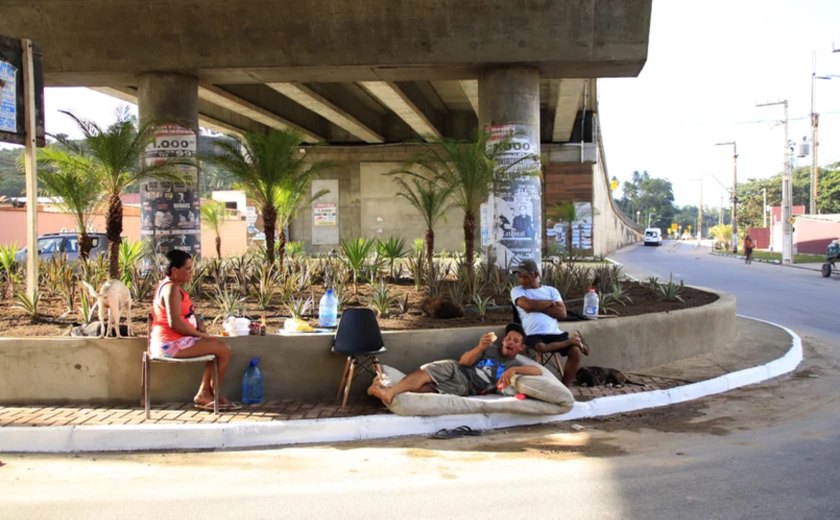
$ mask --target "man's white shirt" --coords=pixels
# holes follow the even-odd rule
[[[525,331],[526,335],[539,334],[561,334],[565,332],[560,328],[556,319],[542,312],[527,312],[517,305],[515,306]],[[515,305],[518,298],[525,297],[531,300],[549,300],[555,302],[561,302],[563,301],[558,290],[553,287],[545,285],[544,285],[529,290],[519,285],[511,289],[511,300]]]

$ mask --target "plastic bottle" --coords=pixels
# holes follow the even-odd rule
[[[584,297],[583,308],[583,314],[588,319],[598,319],[599,303],[599,298],[595,288],[590,288]]]
[[[260,359],[256,357],[251,359],[250,363],[243,376],[242,381],[242,403],[247,404],[260,404],[263,400],[263,377],[258,365]]]
[[[338,302],[332,288],[329,288],[320,300],[319,309],[319,326],[323,328],[332,328],[336,326],[337,316],[337,310]]]

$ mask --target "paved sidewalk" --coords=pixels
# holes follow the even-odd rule
[[[213,448],[271,446],[308,442],[328,442],[423,434],[460,424],[482,429],[578,419],[665,405],[716,393],[755,383],[792,371],[801,359],[801,342],[791,331],[769,323],[738,317],[738,333],[731,343],[697,357],[628,374],[632,380],[641,384],[615,388],[575,388],[576,407],[570,412],[560,416],[474,415],[427,417],[402,417],[391,414],[377,401],[367,396],[354,397],[343,410],[334,402],[275,401],[218,415],[198,410],[185,403],[159,403],[153,405],[151,420],[146,420],[144,410],[138,406],[45,405],[0,407],[0,451],[85,451]]]

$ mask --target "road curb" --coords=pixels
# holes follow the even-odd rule
[[[0,427],[0,451],[11,453],[75,453],[79,452],[183,450],[212,449],[266,448],[290,445],[368,440],[405,436],[430,434],[441,429],[465,425],[478,430],[486,430],[585,419],[670,405],[721,393],[741,387],[762,382],[793,371],[803,359],[801,338],[789,328],[769,321],[737,315],[783,329],[791,338],[791,346],[783,356],[764,364],[722,375],[714,378],[669,389],[603,397],[584,402],[577,402],[572,410],[566,414],[545,416],[527,416],[512,414],[479,414],[430,417],[410,417],[382,415],[260,423],[189,425],[58,426],[54,427]]]

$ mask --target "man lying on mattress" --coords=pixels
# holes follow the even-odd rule
[[[538,376],[542,374],[539,367],[523,364],[515,357],[526,350],[524,329],[519,325],[512,323],[507,325],[501,347],[495,345],[496,335],[492,332],[482,335],[477,345],[463,354],[459,360],[442,360],[424,364],[416,371],[409,374],[392,386],[386,386],[377,376],[368,390],[368,394],[374,396],[387,405],[391,404],[395,396],[405,392],[436,393],[464,396],[489,394],[510,385],[512,377],[517,374]]]

